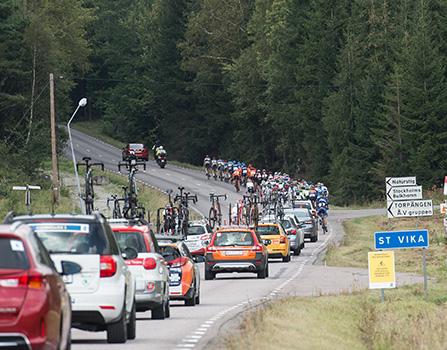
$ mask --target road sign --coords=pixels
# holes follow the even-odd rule
[[[422,191],[422,186],[401,186],[397,187],[390,187],[387,191],[387,201],[404,200],[415,200],[422,199],[423,194]]]
[[[428,230],[424,229],[422,230],[392,231],[375,232],[374,236],[375,244],[375,249],[379,250],[388,249],[429,248]]]
[[[415,186],[417,185],[415,176],[410,176],[412,177],[386,177],[386,184],[387,192],[390,187],[407,186]]]
[[[411,200],[409,201],[398,201],[388,202],[387,205],[388,218],[401,217],[410,217],[429,216],[433,216],[433,207],[432,200]]]
[[[396,288],[395,268],[394,257],[394,252],[390,251],[385,252],[368,252],[368,259],[369,281],[369,288],[373,289]]]

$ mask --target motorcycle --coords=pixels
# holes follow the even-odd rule
[[[166,155],[159,155],[156,159],[157,164],[163,169],[163,167],[164,169],[167,163],[166,156]]]

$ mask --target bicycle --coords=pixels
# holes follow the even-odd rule
[[[221,207],[220,203],[219,198],[224,198],[225,200],[227,199],[227,195],[226,194],[222,195],[217,195],[213,193],[210,193],[210,202],[212,203],[211,207],[209,211],[209,225],[210,225],[212,229],[214,229],[217,221],[219,228],[222,224],[222,216]]]
[[[115,219],[122,218],[122,214],[121,209],[119,202],[122,201],[124,202],[124,198],[118,198],[118,196],[116,195],[111,195],[111,197],[109,198],[107,198],[107,207],[110,208],[109,203],[109,202],[113,201],[114,204],[112,214],[112,218]]]
[[[84,187],[84,194],[83,199],[85,203],[85,210],[87,215],[93,214],[94,206],[94,192],[93,183],[92,166],[100,166],[102,171],[104,171],[104,164],[101,162],[95,163],[91,163],[91,157],[82,157],[83,162],[77,162],[76,167],[78,171],[80,166],[85,166],[86,170],[84,177],[85,186]]]
[[[196,195],[192,195],[188,192],[184,192],[184,187],[178,187],[180,194],[174,198],[174,203],[179,203],[177,209],[177,219],[176,230],[179,231],[182,236],[186,238],[189,219],[189,201],[196,203],[198,199]]]
[[[142,165],[145,171],[146,169],[146,162],[138,162],[134,159],[130,159],[129,161],[125,162],[118,162],[118,169],[120,172],[123,165],[129,171],[128,178],[129,187],[123,187],[124,193],[124,201],[123,216],[128,219],[136,218],[140,218],[144,219],[145,209],[144,207],[138,205],[138,201],[137,192],[138,190],[136,180],[136,173],[138,170],[138,166]]]

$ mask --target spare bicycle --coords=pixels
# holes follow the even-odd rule
[[[83,157],[81,162],[77,162],[76,166],[78,170],[80,166],[85,166],[86,170],[84,177],[84,194],[82,198],[85,203],[85,211],[87,215],[93,214],[94,206],[94,197],[93,178],[92,167],[96,166],[100,166],[102,171],[104,171],[104,164],[101,162],[92,163],[90,157]]]
[[[227,199],[227,195],[225,194],[221,195],[217,195],[213,193],[210,193],[210,197],[211,207],[209,211],[209,216],[208,220],[211,227],[213,229],[215,228],[216,224],[216,222],[219,227],[222,225],[222,216],[221,207],[220,203],[219,198],[224,198],[225,200]]]

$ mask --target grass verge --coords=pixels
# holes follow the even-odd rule
[[[276,348],[291,349],[369,349],[373,350],[390,349],[445,349],[447,342],[447,271],[445,259],[447,252],[441,218],[436,216],[429,219],[414,220],[410,219],[390,221],[384,217],[372,217],[349,220],[345,224],[345,239],[340,247],[330,247],[327,256],[327,264],[338,266],[367,267],[367,252],[373,249],[373,232],[380,230],[414,229],[416,226],[429,229],[430,239],[430,247],[427,252],[430,281],[428,298],[424,298],[422,285],[407,286],[386,291],[386,303],[381,304],[378,291],[361,291],[351,294],[308,298],[292,297],[271,304],[247,315],[242,324],[240,333],[227,338],[226,347],[233,350],[246,349],[272,349]],[[421,273],[421,250],[396,250],[396,270]]]
[[[72,127],[77,130],[103,141],[116,147],[121,149],[125,146],[125,142],[123,142],[111,137],[104,132],[104,126],[101,120],[94,120],[92,121],[82,121],[74,123]]]

